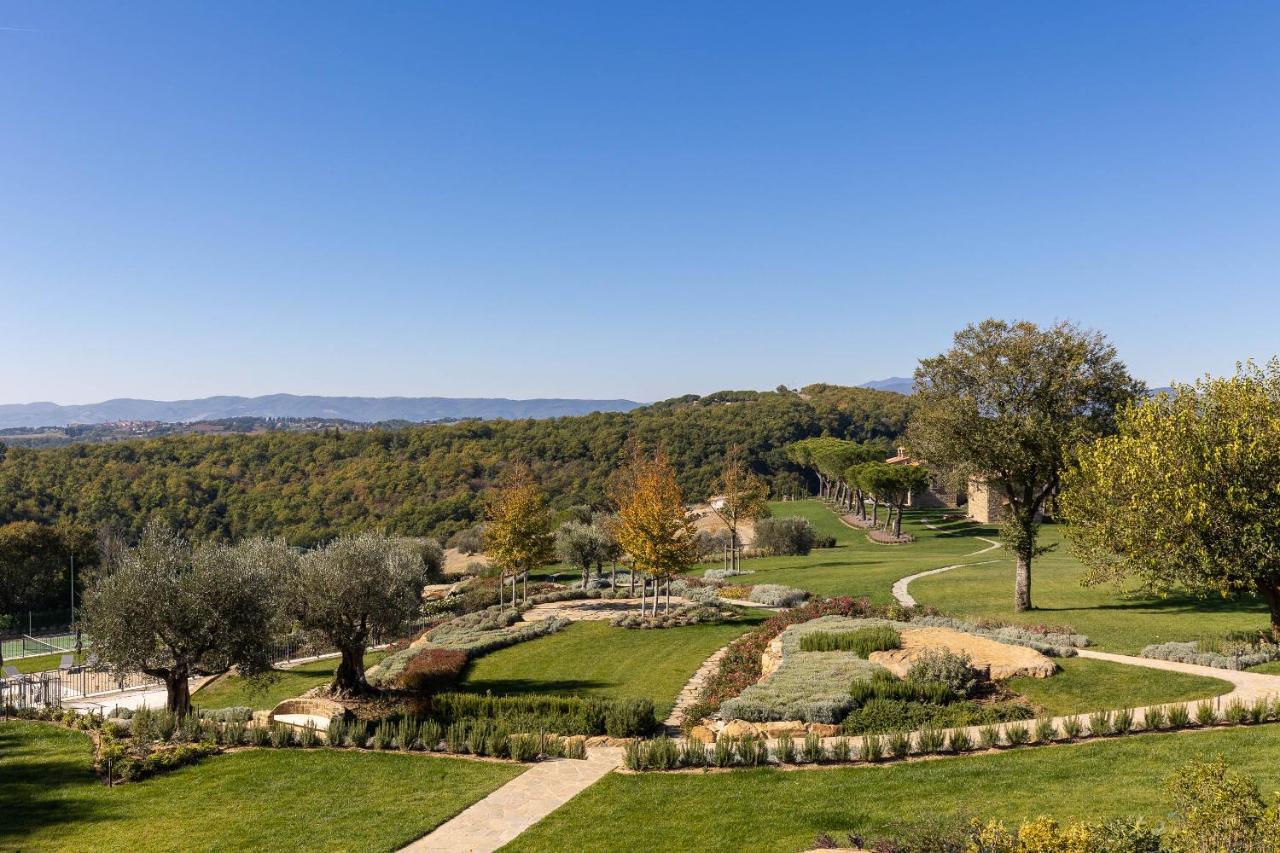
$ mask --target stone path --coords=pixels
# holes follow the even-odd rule
[[[892,593],[895,599],[904,606],[913,607],[917,605],[917,601],[908,591],[909,584],[916,579],[949,571],[967,566],[980,565],[999,562],[999,560],[989,560],[954,564],[917,573],[901,578],[893,584]],[[988,543],[987,547],[980,549],[964,556],[969,557],[982,555],[1000,547],[1000,543],[984,537],[974,537],[983,542]],[[934,524],[927,522],[922,522],[925,527],[935,530],[942,529]]]
[[[707,678],[715,672],[731,644],[727,644],[708,657],[681,690],[670,714],[663,723],[669,735],[675,736],[680,734],[680,725],[685,709],[698,700],[703,686]]]
[[[643,600],[639,597],[631,598],[601,599],[583,599],[544,603],[533,606],[522,615],[522,621],[531,622],[554,618],[563,618],[572,621],[598,621],[609,620],[619,615],[639,612]],[[672,609],[691,602],[686,598],[672,594],[669,605]],[[658,609],[660,613],[664,612],[666,605],[665,596],[659,600]],[[652,597],[648,604],[652,607]]]
[[[436,829],[403,849],[415,853],[484,853],[499,849],[621,764],[624,750],[617,747],[595,747],[587,749],[587,760],[553,759],[539,763]]]

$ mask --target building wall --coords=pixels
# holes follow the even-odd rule
[[[968,514],[970,518],[981,523],[997,523],[1003,521],[1004,511],[1004,501],[1001,495],[981,480],[976,478],[971,478],[968,485]]]

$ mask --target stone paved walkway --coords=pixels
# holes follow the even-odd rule
[[[643,599],[637,597],[633,598],[567,600],[534,605],[521,616],[522,621],[531,622],[554,618],[563,618],[572,621],[600,621],[609,620],[617,616],[632,613],[639,613]],[[689,599],[680,596],[672,595],[670,599],[670,609],[689,603]],[[664,612],[668,604],[665,596],[659,600],[658,607],[659,613]],[[652,607],[652,597],[650,597],[648,606]]]
[[[422,838],[402,849],[414,853],[484,853],[497,850],[621,764],[623,749],[615,747],[588,748],[587,760],[553,759],[539,763]]]
[[[680,725],[685,709],[698,700],[700,693],[705,682],[716,670],[731,644],[727,644],[708,657],[681,690],[670,714],[663,723],[669,735],[677,737],[680,733]]]

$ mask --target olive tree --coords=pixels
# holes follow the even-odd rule
[[[1063,322],[1044,329],[1032,323],[989,319],[957,332],[951,350],[921,361],[915,373],[914,411],[907,433],[907,445],[934,468],[952,474],[979,478],[1008,502],[1001,537],[1016,559],[1014,607],[1018,612],[1032,608],[1031,565],[1037,550],[1038,520],[1046,503],[1058,492],[1062,473],[1081,446],[1114,431],[1117,410],[1146,391],[1142,383],[1133,379],[1104,335]]]
[[[119,674],[139,672],[164,680],[168,709],[181,717],[190,712],[189,678],[222,672],[233,666],[248,677],[270,669],[269,643],[277,608],[277,586],[294,557],[282,541],[252,540],[237,546],[210,544],[194,546],[170,529],[155,522],[146,529],[138,545],[120,552],[86,591],[82,607],[85,629],[93,639],[94,651]]]
[[[563,561],[578,568],[581,573],[583,589],[587,586],[590,569],[595,566],[598,574],[604,562],[609,559],[610,547],[609,537],[600,528],[593,524],[586,524],[576,520],[563,522],[556,531],[555,546],[557,556]]]
[[[428,566],[415,542],[373,533],[338,538],[303,556],[291,581],[289,593],[292,614],[303,628],[324,638],[338,649],[342,656],[331,688],[337,695],[357,695],[368,691],[363,658],[372,636],[387,635],[399,630],[419,613],[422,589],[428,578]]]

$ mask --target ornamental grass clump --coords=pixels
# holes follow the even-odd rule
[[[298,745],[303,748],[314,748],[318,743],[318,735],[317,728],[314,722],[309,720],[298,734]]]
[[[943,731],[930,725],[922,728],[916,733],[917,750],[922,754],[932,754],[939,753],[944,750],[946,738]]]
[[[825,751],[820,736],[814,732],[808,732],[805,737],[802,744],[800,753],[802,761],[806,763],[819,763],[825,759]]]
[[[1205,700],[1197,704],[1195,714],[1195,718],[1198,725],[1203,726],[1210,726],[1215,725],[1218,721],[1218,713],[1212,700]]]
[[[270,745],[275,748],[279,748],[288,747],[293,745],[293,738],[291,728],[281,723],[276,723],[271,726],[269,737]]]
[[[398,722],[395,740],[397,748],[404,752],[416,748],[419,735],[419,726],[413,718],[405,716]]]
[[[422,721],[419,732],[419,738],[423,748],[429,751],[433,751],[438,750],[443,731],[441,725],[436,721],[432,719],[427,719]]]
[[[645,769],[645,754],[646,750],[642,741],[636,740],[632,740],[627,743],[624,748],[623,764],[626,769],[637,772]],[[513,758],[515,757],[513,750]]]
[[[1030,731],[1026,725],[1022,723],[1012,723],[1006,725],[1004,731],[1004,736],[1009,746],[1014,747],[1022,746],[1028,743],[1030,739]]]
[[[524,763],[531,762],[537,760],[540,750],[539,736],[532,734],[514,734],[509,737],[509,757],[513,760]],[[639,743],[637,740],[631,743]]]
[[[341,716],[334,716],[329,722],[326,733],[326,740],[328,745],[332,747],[344,747],[347,734],[347,725],[345,719]]]
[[[1259,723],[1269,718],[1270,708],[1270,703],[1265,697],[1256,699],[1250,706],[1249,715],[1251,723]]]
[[[585,738],[578,736],[574,736],[565,739],[565,753],[564,757],[573,760],[585,760],[587,756]]]
[[[998,726],[992,725],[986,725],[979,728],[978,733],[978,741],[981,748],[986,749],[992,749],[1000,746],[1000,730]]]
[[[1035,725],[1035,740],[1040,743],[1045,744],[1052,743],[1055,739],[1057,735],[1057,730],[1054,721],[1050,718],[1040,718]]]
[[[708,751],[704,742],[696,738],[686,738],[681,745],[680,758],[680,764],[685,767],[705,767],[708,762]]]
[[[846,763],[853,759],[853,752],[851,743],[847,737],[839,737],[832,743],[831,756],[833,761],[840,763]]]
[[[959,754],[969,751],[973,748],[973,743],[971,738],[965,729],[955,729],[949,733],[947,740],[947,751]]]
[[[911,737],[909,733],[905,732],[894,732],[888,735],[887,742],[889,753],[896,759],[902,759],[907,757],[911,752]]]
[[[861,753],[861,757],[865,760],[873,763],[880,762],[885,756],[886,745],[883,738],[879,735],[875,734],[869,734],[862,737]]]
[[[1168,715],[1162,706],[1155,706],[1145,710],[1144,715],[1144,728],[1150,731],[1158,731],[1168,728]]]
[[[270,731],[265,727],[261,725],[253,725],[247,731],[246,736],[246,740],[249,745],[257,747],[266,747],[270,742]]]
[[[1120,735],[1129,734],[1134,728],[1134,715],[1132,709],[1122,709],[1115,712],[1112,719],[1112,729],[1114,733]]]
[[[1228,723],[1239,725],[1247,724],[1251,722],[1250,707],[1238,698],[1235,698],[1228,702],[1223,711],[1223,719]]]
[[[812,652],[849,651],[862,658],[867,658],[874,652],[891,650],[901,648],[901,634],[891,625],[878,625],[849,631],[815,631],[802,635],[800,645],[801,651]]]
[[[654,739],[648,742],[645,763],[647,767],[656,770],[671,770],[679,766],[680,752],[674,740],[664,735]]]
[[[1112,734],[1112,724],[1110,712],[1104,711],[1100,711],[1090,714],[1088,719],[1089,729],[1089,735],[1093,737],[1104,737]]]
[[[788,734],[784,734],[777,739],[774,751],[774,756],[778,763],[783,764],[795,764],[796,750],[794,739]]]
[[[445,733],[446,750],[452,753],[461,754],[466,751],[467,741],[467,725],[463,722],[457,722],[449,725]]]
[[[748,767],[754,767],[767,763],[768,757],[767,743],[763,740],[752,736],[747,736],[739,740],[737,744],[737,754],[739,763]]]
[[[1083,724],[1079,716],[1071,716],[1064,719],[1062,725],[1063,736],[1068,740],[1075,740],[1080,737],[1083,731]]]
[[[1171,729],[1178,729],[1185,728],[1190,724],[1191,716],[1188,707],[1185,703],[1181,703],[1170,706],[1167,711],[1168,724]]]
[[[733,764],[736,751],[735,739],[729,737],[720,737],[715,743],[710,755],[710,762],[712,766],[719,768],[729,767]]]

